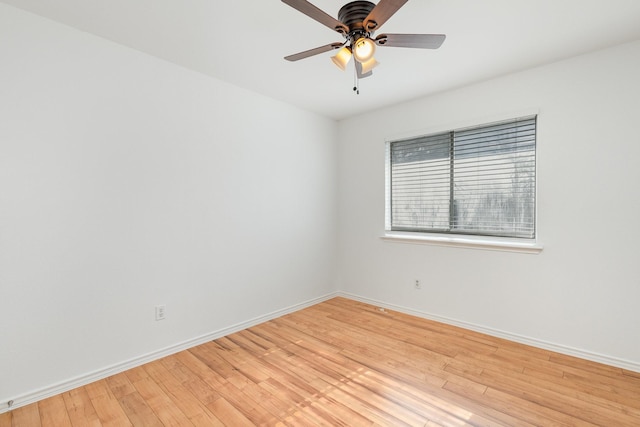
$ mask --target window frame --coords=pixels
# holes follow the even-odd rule
[[[530,253],[536,254],[542,252],[543,246],[540,242],[539,216],[538,181],[540,141],[539,130],[540,116],[538,110],[528,110],[515,113],[507,114],[460,123],[438,126],[419,132],[414,132],[385,138],[385,216],[384,233],[381,237],[384,241],[414,244],[426,244],[442,246],[455,246],[469,248],[515,252]],[[423,230],[413,230],[391,229],[391,143],[408,140],[436,134],[459,132],[467,129],[493,125],[497,123],[534,117],[536,121],[534,194],[533,223],[534,232],[532,238],[524,237],[508,237],[497,235],[479,234],[460,231],[452,231],[440,232],[427,229]]]

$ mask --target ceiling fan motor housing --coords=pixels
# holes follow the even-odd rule
[[[349,28],[349,35],[350,35],[356,32],[361,33],[368,33],[369,31],[364,28],[364,21],[375,6],[374,3],[367,1],[354,1],[347,4],[340,9],[338,13],[338,19]]]

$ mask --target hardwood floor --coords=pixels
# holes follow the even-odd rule
[[[257,425],[394,426],[500,426],[559,425],[640,426],[640,374],[530,347],[391,311],[380,311],[376,307],[341,298],[331,300],[22,408],[0,415],[0,426],[234,426]]]

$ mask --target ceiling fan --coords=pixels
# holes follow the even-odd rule
[[[374,57],[376,46],[434,49],[440,48],[446,36],[441,34],[380,34],[374,38],[374,31],[378,29],[409,0],[380,0],[377,5],[368,1],[352,1],[343,6],[338,13],[338,19],[334,18],[312,4],[305,0],[281,0],[286,4],[342,35],[346,41],[333,43],[284,57],[289,61],[295,61],[333,50],[339,50],[331,59],[340,69],[345,70],[348,63],[353,55],[356,72],[358,79],[372,76],[372,70],[378,63]]]

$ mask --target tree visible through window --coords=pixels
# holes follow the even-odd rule
[[[388,143],[387,222],[390,230],[470,234],[527,238],[535,238],[536,116],[502,122]]]

